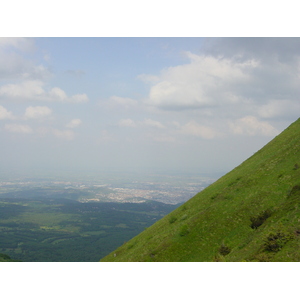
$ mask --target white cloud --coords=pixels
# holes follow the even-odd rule
[[[152,139],[157,142],[168,143],[172,143],[176,142],[176,140],[173,136],[165,134],[159,134],[161,135],[156,135],[152,136]]]
[[[197,55],[188,52],[187,55],[190,60],[190,64],[181,65],[163,70],[160,75],[160,79],[158,83],[151,87],[147,101],[147,104],[166,109],[187,109],[214,106],[223,103],[236,103],[242,100],[244,96],[239,93],[239,89],[249,81],[250,77],[248,73],[260,64],[254,60],[248,60],[244,62],[237,62],[226,59],[216,58],[211,56]]]
[[[221,128],[221,123],[226,124],[227,120],[232,120],[231,128],[233,132],[243,132],[243,134],[255,134],[271,136],[278,131],[268,123],[257,123],[266,119],[272,119],[272,121],[292,121],[299,117],[300,105],[300,87],[299,83],[300,75],[300,55],[295,45],[299,45],[300,40],[282,39],[220,39],[216,51],[212,48],[198,55],[186,51],[189,63],[163,69],[158,76],[154,76],[145,103],[153,112],[162,113],[174,114],[174,119],[180,120],[180,123],[199,118],[214,128]],[[256,122],[247,119],[236,123],[238,119],[242,120],[245,115],[256,117]],[[142,74],[139,78],[151,83],[151,74],[148,81],[146,75]],[[262,49],[262,45],[266,46],[266,50]]]
[[[267,122],[263,121],[259,121],[256,117],[252,116],[247,116],[234,121],[229,122],[229,125],[231,129],[234,134],[243,135],[252,135],[250,136],[258,135],[269,136],[273,136],[279,133],[280,132]]]
[[[125,110],[131,109],[134,107],[136,107],[138,102],[137,101],[127,97],[111,96],[108,100],[104,101],[102,101],[98,104],[101,106],[103,106],[109,109],[127,109]]]
[[[158,128],[162,129],[166,127],[158,121],[153,120],[149,118],[146,118],[144,121],[136,122],[133,120],[129,118],[127,119],[121,119],[118,123],[119,126],[122,127],[137,127],[137,125],[142,126],[150,127],[154,128]]]
[[[78,94],[74,95],[67,99],[68,102],[78,103],[82,103],[87,102],[89,101],[88,96],[85,94]]]
[[[35,44],[34,39],[30,38],[0,38],[0,79],[37,79],[45,79],[50,77],[51,73],[45,66],[41,65],[37,65],[35,62],[25,58],[22,54],[22,52],[32,52],[35,48]]]
[[[121,119],[118,123],[119,126],[122,127],[136,127],[136,123],[131,119]]]
[[[43,88],[41,87],[44,85],[42,81],[25,81],[20,84],[8,84],[0,87],[0,96],[1,98],[14,99],[25,99],[32,98],[41,97],[43,96],[45,92]]]
[[[168,122],[170,126],[177,128],[175,129],[180,129],[181,127],[180,123],[177,121],[170,121],[172,122]]]
[[[115,104],[123,105],[128,106],[126,105],[132,106],[130,105],[134,105],[138,102],[137,101],[130,98],[125,97],[113,96],[111,98],[110,96],[110,101],[117,103]]]
[[[51,73],[47,68],[42,65],[36,65],[38,66],[32,65],[30,66],[28,66],[28,70],[24,70],[24,72],[20,74],[20,78],[26,80],[37,80],[46,79],[50,78],[52,74]]]
[[[61,89],[57,87],[55,87],[50,90],[49,95],[52,99],[57,99],[59,101],[65,101],[67,98],[67,96],[65,92]]]
[[[7,48],[11,47],[24,51],[33,50],[34,46],[34,41],[32,38],[28,38],[18,37],[19,38],[13,37],[1,37],[0,40],[0,48]]]
[[[145,119],[142,123],[144,125],[157,128],[161,128],[162,129],[166,127],[158,121],[153,120],[148,118],[149,119]]]
[[[5,124],[5,128],[7,131],[19,133],[23,133],[28,134],[33,132],[32,128],[31,127],[27,125],[17,124]]]
[[[82,123],[83,122],[79,119],[74,119],[70,121],[66,126],[68,128],[75,128],[81,125]]]
[[[32,107],[34,106],[30,106],[26,108],[25,113],[25,119],[41,119],[49,116],[52,114],[52,110],[46,106],[38,106]]]
[[[52,132],[56,137],[67,140],[69,141],[74,139],[75,135],[73,131],[71,130],[63,130],[53,129]]]
[[[47,68],[42,65],[35,65],[31,62],[26,60],[22,57],[14,53],[4,54],[0,52],[0,79],[18,79],[29,80],[46,79],[51,76],[51,72]]]
[[[215,56],[219,56],[233,58],[243,60],[254,57],[265,61],[274,62],[274,60],[280,61],[286,63],[294,62],[295,57],[297,60],[299,56],[300,38],[276,38],[272,37],[262,38],[263,37],[255,38],[251,38],[247,37],[243,38],[229,38],[207,39],[207,43],[204,44],[204,49],[205,53],[209,53]]]
[[[65,92],[61,89],[57,87],[52,88],[48,93],[44,88],[45,83],[39,80],[28,80],[22,82],[19,84],[8,84],[0,87],[0,97],[7,100],[28,101],[26,100],[43,101],[51,101],[77,103],[83,102],[87,102],[88,98],[86,94],[79,94],[68,97]]]
[[[260,117],[267,118],[275,118],[295,115],[295,119],[299,114],[300,108],[300,101],[296,102],[291,100],[272,100],[267,103],[267,104],[260,106],[257,108],[258,114]]]
[[[141,74],[137,76],[138,79],[145,82],[146,83],[154,83],[159,81],[160,80],[159,76],[152,75],[146,74]]]
[[[217,133],[213,128],[206,126],[201,125],[194,121],[191,121],[186,124],[182,126],[181,125],[180,133],[187,135],[190,135],[200,137],[204,139],[211,139],[215,138],[218,134]]]
[[[10,113],[7,109],[0,105],[0,120],[9,119],[14,119],[14,117],[11,111]]]

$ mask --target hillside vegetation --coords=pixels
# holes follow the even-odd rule
[[[2,253],[0,253],[0,262],[20,262],[20,261],[12,259],[10,256]]]
[[[105,257],[100,261],[180,261],[184,262],[193,261],[300,261],[300,118],[284,131],[251,157],[227,174],[147,229]]]
[[[18,198],[19,192],[14,197],[0,196],[0,261],[9,261],[9,257],[26,262],[95,262],[108,254],[113,250],[142,231],[178,206],[166,204],[154,201],[149,201],[142,203],[130,203],[96,202],[82,203],[72,199],[61,198],[60,193],[55,199],[55,193],[48,198],[45,195],[33,192],[28,193],[28,199],[24,192],[24,198]]]

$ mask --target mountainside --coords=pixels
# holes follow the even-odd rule
[[[251,157],[175,210],[101,260],[102,261],[244,261],[300,261],[300,137],[300,118],[284,131]]]

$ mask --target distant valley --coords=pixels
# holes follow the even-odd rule
[[[163,217],[215,180],[207,177],[186,177],[154,176],[138,180],[127,177],[117,176],[108,178],[85,180],[75,180],[69,181],[52,178],[45,179],[23,178],[4,180],[0,181],[0,253],[8,255],[13,259],[24,261],[97,261]]]

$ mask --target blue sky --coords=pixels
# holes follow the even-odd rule
[[[208,172],[228,172],[259,149],[299,117],[300,105],[299,93],[300,47],[300,38],[149,38],[0,38],[0,135],[2,142],[0,161],[3,171],[12,170],[28,173],[38,171],[46,174],[52,172],[99,172],[118,171],[203,173]]]

